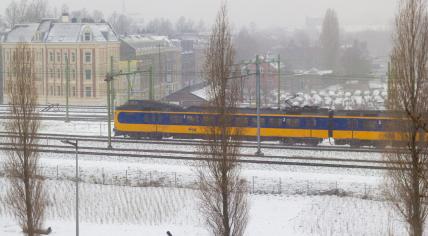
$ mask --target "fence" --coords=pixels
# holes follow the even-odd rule
[[[250,194],[261,194],[314,195],[328,195],[351,196],[362,198],[366,198],[377,199],[382,198],[382,193],[378,186],[374,184],[360,183],[347,183],[335,181],[301,180],[280,177],[276,178],[272,177],[248,176],[244,176],[244,179],[247,183],[247,188]],[[129,167],[125,169],[107,169],[100,167],[89,167],[85,168],[79,168],[79,178],[82,182],[95,184],[138,187],[168,187],[197,189],[197,177],[196,173],[171,172],[157,171],[154,170],[148,171]],[[71,166],[57,166],[46,167],[42,168],[42,174],[44,178],[55,180],[66,180],[75,181],[75,168]]]

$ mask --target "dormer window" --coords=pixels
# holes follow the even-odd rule
[[[84,35],[84,41],[90,41],[91,39],[91,33],[89,32],[85,32]]]
[[[92,35],[91,28],[89,26],[85,26],[83,30],[82,40],[86,42],[91,41],[92,39]]]

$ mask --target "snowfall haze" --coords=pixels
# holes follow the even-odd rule
[[[294,28],[301,28],[305,26],[306,18],[322,18],[327,8],[332,8],[336,10],[340,19],[341,26],[348,30],[370,28],[384,28],[391,25],[398,4],[398,0],[361,0],[357,1],[345,0],[269,0],[259,1],[237,0],[229,0],[230,13],[232,23],[236,27],[248,26],[250,23],[254,23],[257,27],[266,28],[277,27],[293,29]],[[158,17],[168,18],[173,20],[177,19],[181,16],[185,16],[196,21],[202,20],[207,23],[213,21],[216,11],[222,0],[160,0],[156,1],[140,0],[93,0],[89,1],[81,0],[48,0],[49,4],[56,7],[59,12],[64,3],[71,9],[80,9],[85,8],[89,11],[96,10],[104,11],[104,15],[109,15],[114,11],[121,12],[125,11],[129,15],[146,21]],[[2,13],[12,0],[3,0],[0,6],[0,10]]]

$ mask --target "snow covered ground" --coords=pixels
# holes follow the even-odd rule
[[[247,181],[250,193],[250,220],[246,235],[387,235],[392,232],[396,235],[403,235],[405,230],[404,226],[392,208],[383,201],[381,187],[384,171],[288,166],[277,166],[246,164],[242,166],[242,175]],[[165,235],[168,229],[175,235],[209,235],[198,212],[197,191],[193,190],[195,177],[194,167],[196,163],[189,161],[153,159],[149,158],[142,159],[129,157],[108,157],[80,155],[79,160],[81,182],[80,199],[81,235]],[[52,154],[41,154],[41,164],[49,192],[49,202],[46,225],[53,228],[53,235],[74,235],[74,185],[73,181],[75,166],[74,155]],[[43,121],[41,133],[49,133],[87,135],[107,135],[106,123],[92,122],[79,122]],[[283,150],[266,150],[265,155],[311,156],[368,159],[381,159],[381,154]],[[5,194],[8,184],[4,178],[0,178],[0,235],[12,236],[21,234],[5,202]],[[197,151],[194,147],[184,146],[141,144],[119,144],[120,148],[141,148]],[[95,146],[104,144],[93,142],[81,142],[82,146]],[[246,148],[241,151],[247,153],[254,153],[254,149]],[[0,166],[3,161],[4,153],[0,153]],[[342,193],[343,197],[330,194],[335,192]]]
[[[209,235],[205,229],[203,220],[199,215],[197,202],[194,198],[198,195],[195,190],[176,188],[141,188],[87,184],[82,184],[80,199],[81,235],[164,235],[167,230],[171,231],[174,235],[196,235],[200,236]],[[254,236],[263,235],[387,235],[389,231],[397,235],[403,235],[405,228],[390,207],[385,202],[349,197],[342,197],[323,195],[312,196],[300,195],[251,194],[250,199],[250,218],[246,235]],[[47,186],[49,190],[49,203],[46,226],[52,226],[54,235],[74,235],[74,183],[67,181],[47,181]],[[7,236],[20,235],[20,231],[13,220],[4,201],[4,191],[7,185],[4,179],[0,179],[2,187],[0,197],[0,234]]]

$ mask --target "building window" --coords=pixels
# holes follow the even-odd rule
[[[91,91],[92,93],[91,87],[85,87],[85,96],[87,97],[91,97]]]
[[[87,80],[91,80],[92,76],[92,71],[90,69],[86,69],[88,70],[85,70],[85,79]]]
[[[89,32],[85,32],[84,35],[84,41],[90,41],[91,39],[91,33]]]
[[[71,70],[71,79],[74,80],[76,79],[76,72],[74,68],[72,69]]]
[[[49,58],[50,62],[54,62],[54,53],[53,52],[49,52]]]
[[[75,97],[76,95],[76,87],[73,86],[72,89],[72,96]]]
[[[49,76],[50,78],[54,78],[54,71],[51,67],[49,70]]]
[[[54,95],[53,86],[50,86],[50,95],[53,96]]]
[[[58,67],[57,72],[57,78],[60,79],[61,77],[61,71]]]
[[[61,62],[61,53],[59,52],[57,52],[57,62]]]
[[[76,54],[77,53],[73,52],[71,54],[71,61],[72,63],[76,62]]]
[[[172,74],[169,74],[169,72],[166,76],[166,82],[168,83],[172,83]]]
[[[92,60],[91,56],[91,53],[89,52],[85,52],[85,62],[87,63],[91,63],[91,58]]]
[[[64,56],[64,63],[67,63],[67,60],[71,60],[68,58],[68,55],[65,51]]]
[[[56,96],[60,96],[61,94],[61,87],[59,86],[57,86],[55,94]]]

